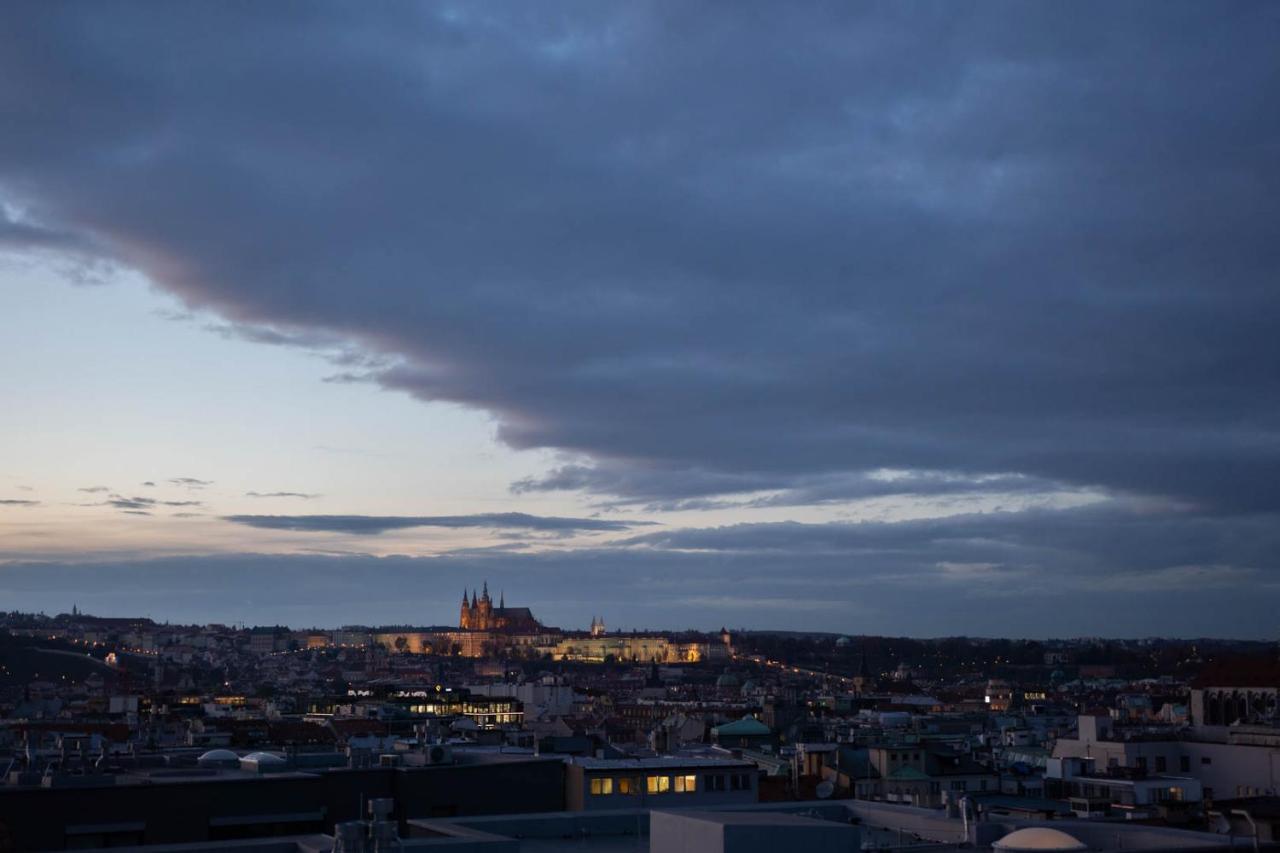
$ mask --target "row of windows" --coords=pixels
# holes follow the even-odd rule
[[[649,794],[675,793],[695,793],[698,789],[697,774],[682,774],[671,776],[663,774],[646,776],[598,777],[589,780],[589,789],[592,796],[623,795],[635,795],[645,791]],[[741,790],[751,790],[750,774],[745,773],[729,774],[709,774],[704,776],[703,789],[708,791]]]
[[[705,790],[718,791],[724,791],[728,785],[728,790],[751,790],[750,773],[735,773],[727,776],[718,774],[704,776]]]
[[[1166,756],[1160,755],[1154,756],[1154,768],[1155,772],[1160,773],[1166,772],[1168,768]],[[1191,760],[1189,756],[1183,755],[1178,757],[1180,772],[1190,772],[1191,768]],[[1136,756],[1136,766],[1142,770],[1147,770],[1147,760],[1145,756]],[[1204,755],[1201,759],[1201,765],[1208,765],[1212,763],[1211,758]]]
[[[1274,796],[1275,789],[1264,789],[1256,786],[1236,785],[1236,797],[1243,797]],[[1212,789],[1204,789],[1205,793],[1205,797],[1211,799]]]

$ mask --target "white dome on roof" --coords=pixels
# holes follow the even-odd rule
[[[1086,845],[1074,837],[1059,830],[1046,827],[1027,827],[1008,834],[993,844],[993,849],[1005,853],[1021,853],[1021,851],[1053,851],[1057,853],[1065,853],[1069,851],[1083,851],[1088,849]]]
[[[280,755],[268,752],[254,752],[244,756],[243,760],[249,762],[254,762],[260,765],[282,765],[286,763],[286,759]]]
[[[228,749],[213,749],[201,754],[197,760],[197,764],[202,767],[209,766],[232,765],[238,764],[240,759],[239,755]]]

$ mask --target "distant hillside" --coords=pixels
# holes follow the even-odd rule
[[[0,686],[22,685],[34,680],[55,681],[65,680],[76,684],[92,673],[97,673],[112,681],[118,674],[99,659],[87,655],[70,644],[54,641],[12,636],[0,633]]]

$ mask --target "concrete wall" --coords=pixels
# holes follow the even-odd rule
[[[1199,781],[1207,796],[1217,799],[1223,799],[1249,795],[1252,791],[1262,794],[1280,794],[1280,750],[1272,747],[1182,740],[1123,742],[1078,738],[1059,740],[1054,749],[1054,757],[1093,757],[1098,772],[1104,772],[1111,761],[1121,766],[1137,767],[1139,757],[1145,758],[1148,773],[1174,776],[1189,776]],[[1164,757],[1165,771],[1157,770],[1157,760]],[[1182,756],[1188,759],[1187,770],[1182,770]]]
[[[853,853],[860,849],[860,835],[857,829],[849,824],[814,819],[785,814],[716,812],[674,812],[654,811],[651,816],[650,853],[773,853],[780,850],[802,850],[808,853]]]
[[[965,825],[961,818],[947,818],[945,811],[879,802],[856,800],[843,800],[839,804],[864,823],[874,826],[901,830],[928,840],[941,843],[958,843],[966,840]]]

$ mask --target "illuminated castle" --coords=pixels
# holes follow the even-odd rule
[[[504,597],[500,595],[498,607],[494,606],[485,582],[481,595],[478,598],[473,588],[469,600],[465,589],[461,606],[459,628],[466,630],[518,632],[538,632],[544,627],[533,616],[529,608],[506,608]]]

